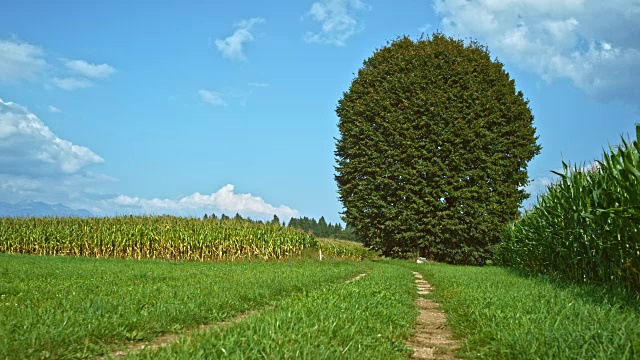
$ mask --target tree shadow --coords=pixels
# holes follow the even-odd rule
[[[627,290],[604,285],[587,282],[578,282],[568,279],[560,274],[545,274],[537,273],[524,269],[518,268],[502,267],[506,272],[519,277],[548,284],[559,289],[570,291],[587,302],[594,305],[605,305],[613,307],[618,307],[622,309],[628,309],[640,312],[640,293],[638,293]]]

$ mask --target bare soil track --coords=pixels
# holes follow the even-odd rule
[[[450,331],[447,327],[445,314],[439,309],[439,305],[435,301],[420,297],[416,299],[416,306],[419,311],[415,337],[408,342],[408,346],[414,350],[413,359],[456,359],[452,354],[459,344],[454,339]],[[429,294],[432,289],[429,283],[423,279],[421,274],[417,272],[413,272],[417,288],[418,294],[421,295]]]

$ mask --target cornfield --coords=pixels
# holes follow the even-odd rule
[[[166,216],[126,216],[109,218],[0,218],[0,252],[30,254],[64,256],[80,256],[102,258],[153,259],[205,261],[209,260],[276,259],[294,255],[300,255],[305,248],[318,247],[314,236],[296,230],[274,224],[260,224],[239,220],[205,221],[194,218],[185,218]]]
[[[612,147],[590,170],[563,163],[564,171],[557,182],[549,186],[546,193],[538,197],[537,202],[520,220],[509,226],[496,250],[497,259],[501,264],[529,269],[536,272],[561,274],[575,281],[586,281],[609,285],[614,288],[640,292],[640,142],[640,124],[636,124],[636,141],[628,142],[622,137],[622,144],[616,148]]]

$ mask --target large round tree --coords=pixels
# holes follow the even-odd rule
[[[528,182],[527,164],[540,150],[533,125],[533,116],[526,100],[500,62],[491,60],[488,49],[474,41],[468,43],[436,33],[430,37],[413,41],[407,37],[399,38],[376,52],[365,62],[337,107],[340,137],[336,142],[336,179],[346,223],[354,227],[358,236],[368,245],[388,256],[404,256],[417,253],[435,260],[456,263],[481,264],[491,257],[490,247],[497,242],[505,225],[519,216],[519,206],[528,196],[524,189]]]

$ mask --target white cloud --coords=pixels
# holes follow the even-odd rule
[[[109,201],[113,206],[139,210],[149,214],[194,214],[199,216],[204,212],[220,211],[232,215],[237,212],[242,215],[268,219],[275,214],[283,220],[299,216],[299,211],[283,205],[276,207],[266,202],[260,197],[249,193],[241,194],[234,193],[234,185],[228,184],[214,193],[208,195],[197,192],[193,194],[176,200],[155,198],[147,199],[122,195],[115,197]]]
[[[551,171],[551,170],[545,175],[538,174],[539,176],[533,178],[530,183],[526,187],[525,189],[532,197],[526,202],[531,204],[535,201],[538,195],[545,193],[549,185],[553,184],[560,180],[560,178],[556,173],[564,174],[564,167],[559,167]],[[568,164],[569,174],[572,174],[575,170],[585,172],[596,172],[600,170],[600,163],[594,160],[588,163],[572,164]]]
[[[218,50],[222,53],[225,58],[233,60],[246,60],[246,57],[243,51],[244,44],[254,40],[253,36],[251,32],[255,26],[265,22],[265,19],[258,17],[240,21],[234,24],[235,30],[233,34],[223,40],[219,39],[215,39],[215,44]]]
[[[587,164],[583,164],[580,166],[580,170],[586,172],[600,172],[601,170],[601,164],[597,161],[592,161],[591,163]]]
[[[61,111],[60,109],[52,105],[50,105],[49,104],[48,109],[51,113],[60,113]]]
[[[100,64],[100,65],[89,63],[83,60],[70,60],[65,63],[66,67],[72,72],[74,76],[60,78],[56,77],[52,79],[53,84],[58,87],[65,90],[70,91],[92,87],[95,84],[88,78],[95,79],[105,79],[116,73],[118,70],[107,64]]]
[[[321,28],[319,32],[307,32],[303,37],[305,41],[312,43],[320,43],[331,44],[341,46],[345,45],[346,40],[355,34],[363,30],[362,22],[356,19],[355,14],[358,11],[365,10],[370,7],[360,0],[322,0],[313,3],[310,10],[307,14],[313,21],[320,24]]]
[[[69,141],[61,139],[54,134],[38,117],[20,105],[0,99],[0,174],[38,176],[50,176],[75,173],[89,165],[103,162],[102,158],[86,147],[73,144]]]
[[[48,63],[46,59],[46,53],[41,47],[16,40],[0,40],[0,81],[36,80],[44,82],[48,85],[52,84],[57,87],[69,91],[93,86],[93,82],[88,79],[106,79],[118,71],[108,64],[93,64],[83,60],[70,60],[65,62],[66,70]]]
[[[66,62],[66,66],[71,70],[77,74],[84,77],[93,78],[108,78],[116,72],[117,70],[113,67],[107,64],[100,64],[100,65],[89,63],[83,60],[71,60]]]
[[[0,201],[17,202],[27,199],[52,203],[63,203],[74,208],[95,208],[95,204],[102,204],[105,198],[111,199],[115,195],[111,194],[103,195],[95,189],[115,184],[117,180],[108,176],[86,172],[80,172],[72,174],[34,175],[30,174],[24,175],[4,174],[0,172]]]
[[[33,79],[39,73],[47,67],[47,63],[44,59],[45,53],[41,47],[32,45],[27,43],[13,40],[0,40],[0,81],[20,80],[27,79]]]
[[[270,85],[269,83],[255,82],[251,82],[250,81],[249,86],[254,87],[258,87],[262,88],[269,87]]]
[[[60,88],[68,91],[72,91],[78,89],[88,88],[93,86],[93,83],[89,80],[85,78],[77,78],[70,77],[66,78],[53,78],[52,81],[54,85]]]
[[[18,175],[0,174],[0,194],[2,194],[2,199],[6,201],[10,201],[14,202],[23,200],[25,197],[29,197],[34,195],[41,189],[43,184],[37,179],[26,176]]]
[[[86,171],[87,166],[103,162],[102,158],[86,147],[74,144],[55,135],[38,117],[23,106],[0,99],[0,201],[17,202],[27,199],[55,203],[62,203],[73,208],[81,208],[88,209],[98,215],[134,214],[138,213],[200,216],[204,213],[221,212],[232,216],[236,212],[246,217],[269,220],[275,213],[283,220],[299,216],[299,212],[287,206],[275,206],[268,203],[262,198],[248,193],[235,194],[233,185],[227,185],[210,194],[195,193],[178,199],[144,198],[103,192],[105,188],[112,185],[118,180],[111,177]]]
[[[533,179],[531,181],[525,188],[525,191],[531,195],[528,201],[529,202],[535,201],[537,196],[543,193],[547,188],[550,185],[556,180],[557,180],[557,176],[553,175],[549,176],[544,176]]]
[[[225,106],[228,104],[221,98],[221,94],[216,92],[203,89],[200,89],[198,92],[202,100],[203,101],[207,103],[215,105]]]
[[[418,31],[422,33],[426,33],[430,31],[432,28],[431,24],[428,24],[428,23],[424,25],[419,27],[418,30]]]
[[[617,100],[640,106],[640,53],[640,20],[640,3],[636,0],[616,0],[612,1],[584,0],[434,0],[434,9],[442,18],[443,30],[450,35],[475,38],[485,43],[505,61],[511,62],[521,68],[533,71],[547,81],[566,79],[593,97],[603,100]]]
[[[104,197],[94,189],[114,183],[116,180],[110,177],[85,171],[87,166],[103,162],[102,158],[86,147],[74,144],[57,136],[34,114],[20,105],[0,99],[0,201],[16,202],[28,199],[56,203],[62,202],[75,208],[89,208],[91,204]]]

